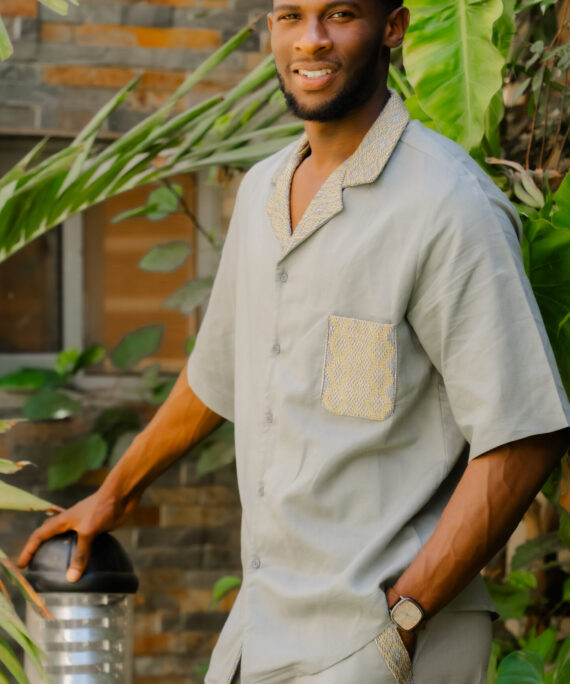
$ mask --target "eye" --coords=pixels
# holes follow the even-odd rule
[[[350,19],[354,17],[354,13],[348,10],[336,10],[329,15],[331,19],[346,20]]]
[[[278,21],[294,21],[300,19],[299,14],[298,14],[294,12],[288,12],[290,13],[283,14],[278,16]]]

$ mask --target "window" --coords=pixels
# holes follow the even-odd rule
[[[38,238],[0,265],[0,375],[25,366],[52,367],[58,352],[69,347],[84,348],[97,342],[111,350],[125,334],[143,326],[161,323],[165,326],[161,350],[147,363],[159,361],[164,371],[178,372],[185,361],[185,340],[197,331],[198,313],[187,316],[162,306],[166,298],[189,279],[211,273],[215,258],[205,240],[198,239],[190,221],[184,216],[172,216],[160,222],[151,222],[142,217],[115,224],[111,221],[119,212],[145,204],[150,187],[143,187],[110,199],[68,219],[63,225]],[[218,187],[209,185],[202,174],[175,179],[182,185],[187,203],[195,209],[201,222],[210,230],[220,230],[222,204]],[[171,273],[159,274],[142,271],[137,265],[144,254],[155,245],[173,240],[188,240],[195,249],[183,267]],[[28,136],[0,138],[0,175],[13,166],[38,140]],[[50,141],[49,154],[68,144],[66,140]],[[101,374],[116,372],[107,360],[97,371]],[[199,187],[200,205],[196,202]]]

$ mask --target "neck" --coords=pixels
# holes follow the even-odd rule
[[[351,113],[339,120],[328,122],[305,121],[304,124],[311,152],[309,159],[314,170],[326,175],[330,173],[353,154],[372,125],[379,115],[388,99],[388,89],[384,87],[373,95],[358,111]]]

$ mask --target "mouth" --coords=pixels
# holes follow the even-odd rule
[[[303,90],[320,90],[326,87],[334,77],[337,70],[334,66],[323,65],[313,66],[306,65],[302,67],[300,66],[292,68],[293,75]]]
[[[315,70],[298,69],[294,71],[302,76],[312,79],[315,79],[332,73],[332,69],[326,68]]]

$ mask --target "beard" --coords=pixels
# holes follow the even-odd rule
[[[378,65],[381,59],[385,59],[384,48],[381,41],[379,41],[366,60],[352,76],[343,89],[327,102],[322,103],[314,107],[306,106],[300,103],[292,93],[286,89],[282,76],[277,69],[277,75],[278,81],[288,106],[293,114],[304,121],[313,121],[325,123],[340,120],[369,100],[378,87]],[[387,52],[389,61],[389,49]]]

